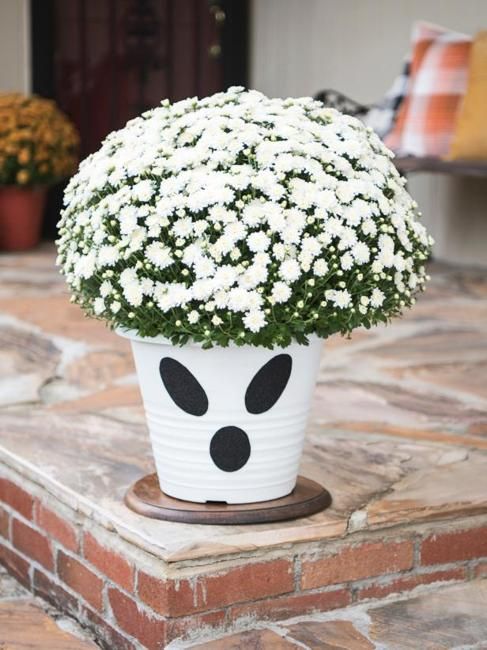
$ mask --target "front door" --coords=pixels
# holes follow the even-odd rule
[[[129,119],[158,104],[165,98],[175,101],[190,96],[205,96],[236,84],[246,85],[248,7],[246,0],[31,0],[32,17],[33,92],[54,98],[76,124],[81,134],[81,157],[97,150],[105,136],[111,131],[122,127]],[[52,235],[58,216],[56,207],[48,210],[46,233]]]

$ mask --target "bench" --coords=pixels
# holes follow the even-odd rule
[[[405,157],[395,157],[394,162],[398,170],[405,175],[413,173],[425,172],[446,174],[458,176],[467,176],[480,178],[487,177],[487,162],[478,161],[458,160],[451,161],[433,157],[426,157],[404,156]],[[334,108],[342,112],[359,118],[364,117],[371,107],[357,102],[338,91],[330,90],[323,90],[316,94],[315,98],[323,103],[327,106]]]

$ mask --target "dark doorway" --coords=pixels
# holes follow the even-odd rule
[[[81,135],[82,158],[96,150],[109,131],[122,127],[129,119],[158,104],[164,97],[174,101],[190,96],[205,96],[234,85],[247,85],[247,71],[248,0],[106,0],[31,0],[32,27],[33,91],[40,95],[53,98],[77,125]],[[45,236],[53,238],[59,212],[61,192],[60,188],[51,193],[46,219]]]

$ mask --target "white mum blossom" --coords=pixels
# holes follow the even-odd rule
[[[275,303],[282,303],[287,302],[290,298],[292,294],[291,288],[286,283],[282,282],[276,282],[272,289],[271,297]]]
[[[113,290],[113,286],[111,282],[107,280],[104,280],[100,286],[100,294],[102,297],[106,297],[110,295]]]
[[[298,279],[301,274],[301,270],[299,265],[297,261],[293,259],[287,259],[281,264],[279,272],[280,275],[284,280],[292,282]]]
[[[370,303],[373,307],[377,308],[381,306],[385,300],[385,296],[383,292],[379,289],[378,288],[374,288],[370,297]]]
[[[341,256],[340,261],[340,265],[343,270],[349,270],[353,267],[354,263],[354,257],[348,252]]]
[[[225,288],[231,287],[235,283],[238,274],[235,268],[229,265],[224,265],[216,270],[214,277],[215,286]]]
[[[199,321],[200,317],[197,311],[195,310],[193,310],[188,313],[187,319],[190,324],[195,324]]]
[[[266,217],[266,209],[263,204],[259,201],[254,201],[244,207],[242,214],[242,219],[245,224],[249,226],[256,226],[263,221]]]
[[[377,233],[377,228],[374,222],[370,219],[367,219],[362,223],[361,228],[362,232],[367,236],[373,236]]]
[[[75,274],[81,278],[88,279],[94,274],[96,266],[96,251],[91,251],[84,255],[79,258],[75,265]]]
[[[138,281],[137,275],[136,268],[130,267],[125,269],[124,269],[120,275],[120,283],[122,287],[128,286],[128,285]]]
[[[120,253],[116,246],[105,245],[100,248],[98,255],[98,264],[100,267],[107,266],[112,266],[118,261],[120,257]]]
[[[132,192],[135,199],[142,202],[149,201],[153,195],[155,190],[153,182],[149,180],[142,180],[132,187]]]
[[[245,315],[243,322],[245,327],[252,332],[257,332],[264,327],[266,323],[265,314],[260,310],[252,310]]]
[[[247,240],[247,244],[250,250],[254,252],[261,252],[266,251],[270,244],[270,238],[262,232],[253,232],[248,236]]]
[[[136,307],[141,305],[144,295],[141,284],[137,282],[132,282],[123,287],[123,292],[124,296],[130,305]]]
[[[327,262],[323,259],[320,259],[316,260],[313,266],[313,274],[319,277],[324,277],[328,272],[329,268]]]
[[[99,316],[105,309],[105,303],[103,299],[104,298],[98,297],[94,299],[93,306],[94,313]]]
[[[368,246],[363,242],[360,241],[352,246],[351,252],[356,261],[360,264],[364,264],[368,262],[370,258],[370,250]]]
[[[192,221],[189,217],[185,217],[177,220],[172,228],[174,235],[177,237],[187,238],[192,234],[193,230],[193,225]]]
[[[249,307],[250,296],[250,292],[243,288],[239,287],[229,290],[228,304],[231,311],[236,312],[246,311]]]
[[[213,261],[209,257],[205,256],[201,256],[195,260],[194,267],[195,273],[197,278],[206,278],[213,275],[215,271],[215,265]]]
[[[147,246],[146,251],[146,255],[148,260],[158,268],[162,270],[168,267],[173,263],[173,259],[170,248],[160,242],[153,242]]]
[[[120,223],[120,229],[121,233],[125,235],[129,235],[132,231],[136,229],[137,225],[137,215],[138,215],[136,207],[131,205],[128,205],[121,208],[118,218]]]
[[[336,307],[341,308],[339,309],[344,309],[350,306],[351,302],[351,296],[347,289],[342,290],[335,290],[332,296],[332,300]]]

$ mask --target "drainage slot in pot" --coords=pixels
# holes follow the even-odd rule
[[[226,501],[211,500],[207,500],[206,503],[206,504],[213,505],[228,505]]]

